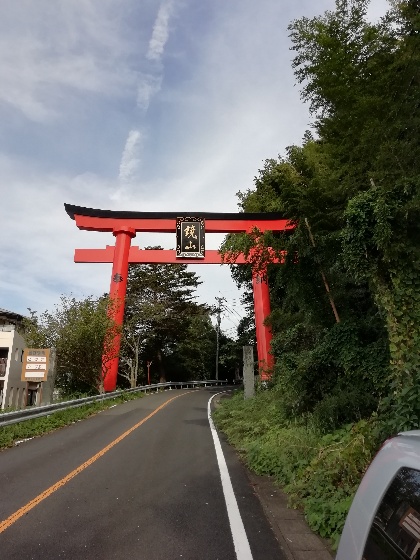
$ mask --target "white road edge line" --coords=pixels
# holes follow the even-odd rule
[[[253,560],[252,554],[235,495],[218,434],[211,416],[211,403],[214,397],[225,392],[219,392],[211,397],[208,402],[208,418],[215,448],[226,506],[237,560]]]

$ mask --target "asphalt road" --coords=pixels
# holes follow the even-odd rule
[[[235,453],[223,440],[218,451],[208,419],[208,401],[219,389],[183,390],[154,394],[116,407],[48,435],[22,443],[16,447],[0,452],[0,560],[116,559],[175,560],[284,560],[283,555],[244,470]]]

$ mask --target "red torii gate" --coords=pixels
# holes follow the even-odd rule
[[[77,227],[82,230],[106,232],[112,232],[116,239],[116,246],[108,246],[104,249],[75,249],[74,262],[95,263],[113,263],[110,290],[110,299],[119,303],[112,312],[115,324],[121,328],[123,322],[128,270],[129,263],[153,264],[222,264],[222,258],[218,250],[205,250],[205,256],[199,259],[183,258],[176,257],[176,250],[143,250],[136,246],[131,246],[131,239],[135,237],[137,232],[176,233],[176,219],[182,214],[178,212],[151,212],[117,211],[94,209],[65,204],[65,209],[70,218],[75,220]],[[293,229],[293,225],[277,213],[189,213],[184,216],[193,216],[198,215],[205,220],[205,233],[251,233],[256,227],[261,233],[268,230],[275,232]],[[260,272],[254,272],[253,277],[253,287],[257,348],[259,367],[263,381],[269,378],[269,373],[273,365],[273,357],[270,350],[272,336],[271,329],[263,323],[270,312],[270,304],[267,280]],[[104,391],[113,391],[116,387],[121,339],[121,334],[116,334],[112,353],[116,356],[107,362],[107,372],[104,379]],[[248,264],[243,254],[235,259],[235,264]]]

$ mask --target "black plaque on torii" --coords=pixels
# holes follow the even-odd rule
[[[177,217],[176,222],[176,257],[197,259],[205,257],[205,222],[204,218],[196,217]]]

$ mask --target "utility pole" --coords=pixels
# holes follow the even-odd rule
[[[216,300],[218,304],[218,306],[216,310],[217,315],[216,334],[216,380],[219,380],[218,366],[219,364],[219,336],[220,332],[221,316],[221,305],[222,301],[227,301],[222,297],[215,297]]]

